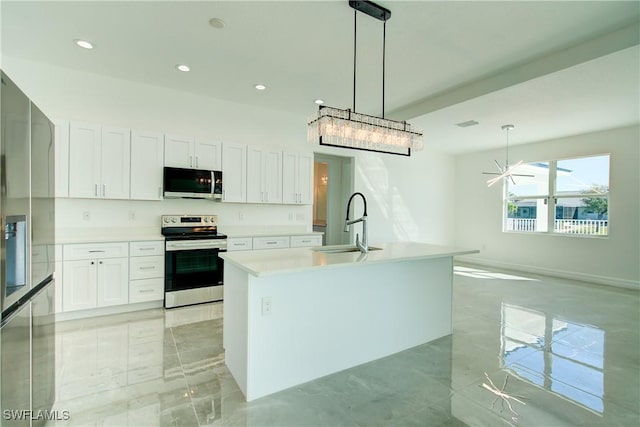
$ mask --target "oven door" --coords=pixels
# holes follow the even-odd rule
[[[226,242],[222,242],[225,247],[220,247],[221,241],[212,241],[213,243],[203,243],[208,241],[199,241],[179,241],[167,242],[167,249],[165,253],[165,307],[169,308],[193,304],[222,300],[223,294],[223,272],[224,266],[223,261],[218,255],[226,250]]]

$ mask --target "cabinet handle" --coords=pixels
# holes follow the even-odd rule
[[[140,293],[150,293],[155,291],[152,289],[147,289],[145,290],[139,290]]]
[[[93,261],[92,260],[90,264],[93,265],[96,263]]]
[[[195,167],[198,168],[199,166],[198,167],[199,162],[199,158],[197,155],[195,158]]]
[[[192,167],[193,167],[193,157],[191,156],[189,156],[189,166]]]
[[[265,243],[269,245],[277,244],[277,242],[273,241],[269,241],[267,242]]]
[[[99,261],[99,264],[103,264],[103,261]]]
[[[265,192],[265,200],[267,203],[269,199],[268,195],[268,192]]]
[[[141,251],[145,251],[154,250],[154,248],[152,247],[142,247],[138,249]]]
[[[158,198],[161,199],[162,197],[162,188],[160,187],[158,187]]]
[[[87,252],[92,253],[103,253],[106,251],[104,250],[90,250]]]
[[[96,182],[95,187],[95,197],[98,197],[98,185]]]
[[[106,197],[106,184],[103,184],[103,197]]]
[[[156,268],[153,266],[150,266],[146,267],[139,267],[140,270],[153,270]]]

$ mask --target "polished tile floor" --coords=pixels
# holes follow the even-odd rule
[[[639,292],[553,278],[457,265],[454,278],[454,334],[388,357],[344,371],[247,403],[225,366],[222,344],[222,304],[212,304],[166,311],[159,309],[129,314],[63,322],[57,324],[57,399],[54,410],[69,411],[70,419],[50,425],[96,426],[418,426],[492,426],[511,425],[534,426],[640,426],[640,305]]]

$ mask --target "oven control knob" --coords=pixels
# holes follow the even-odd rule
[[[164,217],[166,218],[163,218],[163,222],[166,223],[168,223],[170,221],[168,217]]]
[[[209,218],[207,217],[205,217],[204,220],[204,222],[209,222]]]
[[[178,222],[177,221],[176,218],[171,218],[171,222],[174,223]]]

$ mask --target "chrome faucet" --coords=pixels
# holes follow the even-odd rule
[[[347,206],[347,211],[344,229],[344,232],[348,232],[350,225],[355,223],[362,222],[362,229],[363,239],[361,243],[358,234],[356,234],[356,247],[364,254],[368,253],[367,223],[367,204],[365,196],[361,192],[357,192],[352,194],[348,201]],[[362,199],[364,203],[364,212],[362,217],[357,219],[349,220],[350,206],[353,199],[358,194]]]

